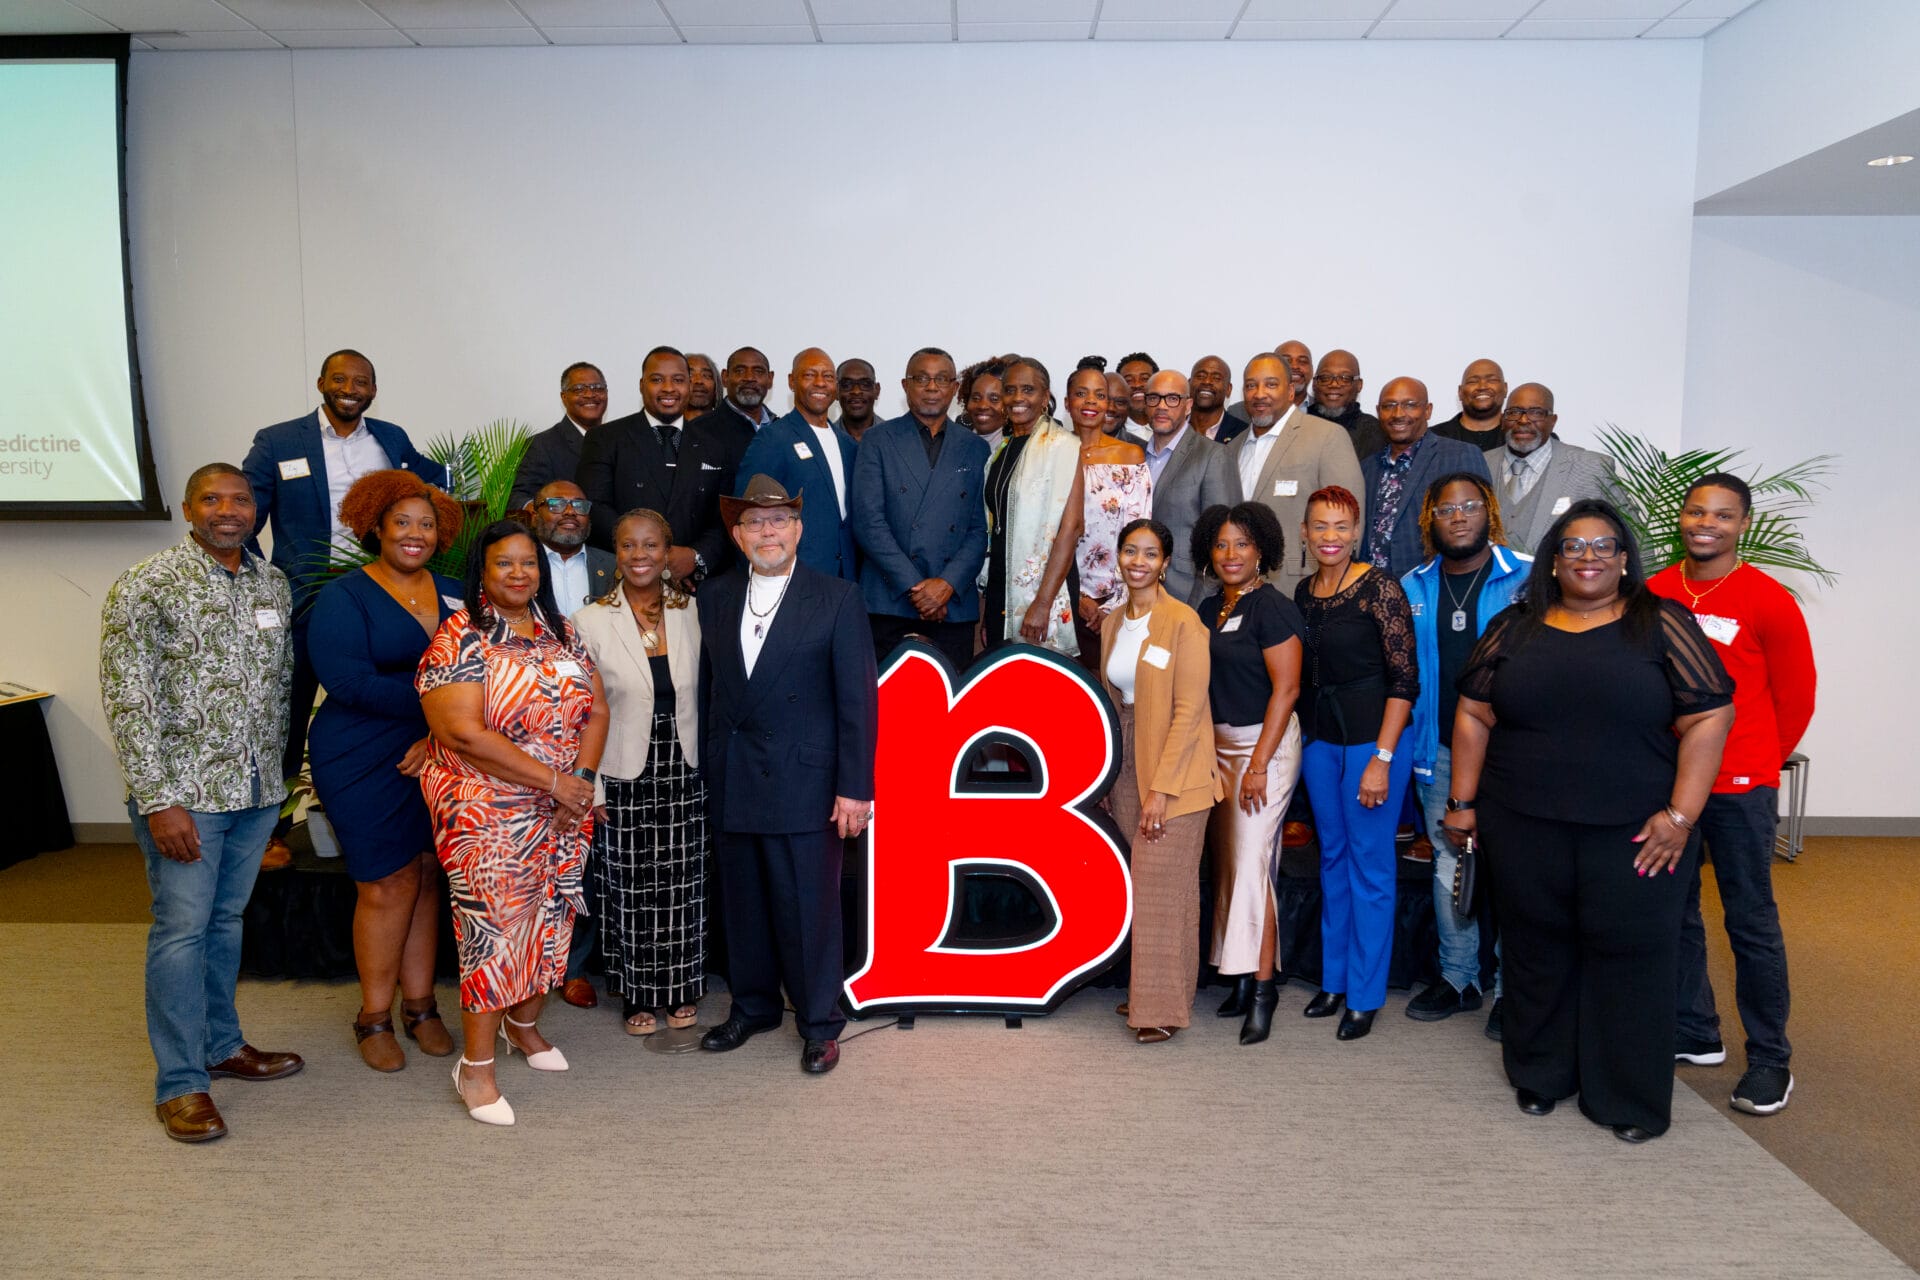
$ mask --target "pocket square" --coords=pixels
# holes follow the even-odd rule
[[[703,461],[700,465],[701,471],[718,471],[723,469],[716,465],[709,463]]]

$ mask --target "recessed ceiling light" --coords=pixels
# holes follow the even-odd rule
[[[1914,160],[1915,156],[1902,154],[1884,156],[1867,161],[1869,167],[1888,167],[1905,164]]]

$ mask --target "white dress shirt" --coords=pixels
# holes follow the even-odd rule
[[[815,436],[818,447],[829,468],[837,496],[840,518],[844,521],[847,514],[847,478],[845,474],[843,456],[838,444],[838,439],[832,426],[816,427],[809,423],[809,427]]]
[[[1291,409],[1262,434],[1257,427],[1250,427],[1246,433],[1247,443],[1243,446],[1239,461],[1242,494],[1250,498],[1256,496],[1255,487],[1264,464],[1288,423],[1292,413]]]
[[[740,639],[744,669],[750,678],[791,579],[791,566],[784,575],[764,575],[755,569],[748,574],[746,600],[742,611]]]
[[[545,567],[552,584],[555,602],[563,614],[569,618],[587,603],[592,586],[587,563],[588,559],[584,546],[575,550],[571,556],[565,556],[552,548],[543,545]]]
[[[333,527],[334,541],[344,549],[357,549],[357,538],[340,522],[339,509],[342,501],[354,482],[367,473],[390,468],[392,463],[362,418],[348,435],[342,436],[334,428],[324,409],[319,414],[328,491],[329,513]]]

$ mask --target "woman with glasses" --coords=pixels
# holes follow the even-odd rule
[[[1733,717],[1730,678],[1687,608],[1648,591],[1632,535],[1616,510],[1603,500],[1575,502],[1550,528],[1520,600],[1496,618],[1478,642],[1460,678],[1446,834],[1460,847],[1472,836],[1484,842],[1503,942],[1503,1060],[1522,1111],[1543,1116],[1577,1092],[1582,1113],[1635,1144],[1664,1133],[1670,1124],[1677,952],[1681,913],[1692,870],[1689,834],[1707,800]]]
[[[1080,441],[1084,491],[1082,531],[1076,553],[1075,629],[1082,661],[1091,669],[1097,664],[1100,626],[1106,615],[1126,600],[1126,588],[1118,572],[1115,552],[1120,528],[1151,513],[1151,477],[1143,448],[1129,441],[1115,438],[1106,431],[1113,414],[1103,357],[1087,356],[1080,361],[1066,388],[1066,417]]]
[[[1322,987],[1302,1012],[1313,1019],[1345,1011],[1336,1034],[1343,1041],[1367,1036],[1384,1001],[1394,932],[1396,829],[1411,770],[1411,752],[1398,749],[1419,691],[1415,638],[1409,605],[1397,581],[1352,557],[1361,535],[1360,504],[1350,490],[1330,485],[1310,495],[1301,531],[1317,568],[1295,588],[1295,602],[1306,623],[1300,714],[1303,734],[1302,777],[1312,803],[1321,849]]]
[[[1053,405],[1048,371],[1037,360],[1016,357],[1002,371],[1002,408],[1008,424],[1008,437],[990,461],[985,482],[990,548],[983,570],[982,648],[992,650],[1017,641],[1043,646],[1070,657],[1078,656],[1073,587],[1075,554],[1085,519],[1080,438],[1050,416]]]

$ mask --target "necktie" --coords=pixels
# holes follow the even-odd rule
[[[1507,488],[1509,500],[1515,503],[1523,497],[1527,488],[1527,477],[1530,467],[1530,458],[1523,455],[1515,455],[1510,458]]]
[[[663,423],[658,425],[657,429],[659,434],[660,442],[669,466],[675,465],[677,461],[677,445],[678,429],[672,424]]]

